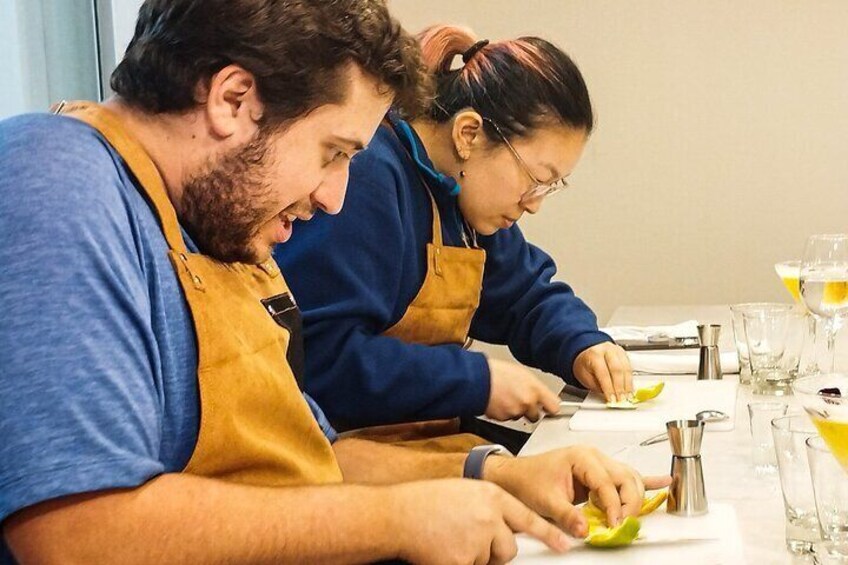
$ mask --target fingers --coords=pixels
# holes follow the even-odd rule
[[[627,395],[631,393],[633,388],[632,383],[632,373],[626,356],[619,346],[610,344],[605,348],[604,357],[617,399],[620,401],[625,399]]]
[[[613,402],[617,400],[616,393],[607,365],[603,357],[594,357],[590,362],[590,370],[593,375],[595,381],[600,387],[601,391],[607,402]]]
[[[574,537],[585,537],[588,532],[588,522],[581,510],[562,498],[558,497],[551,501],[550,516],[558,525]]]
[[[492,542],[490,553],[487,561],[490,565],[497,564],[504,564],[510,562],[517,554],[518,549],[514,534],[510,528],[505,523],[498,527]]]
[[[516,407],[515,418],[525,417],[532,422],[538,421],[542,416],[542,411],[549,414],[553,414],[559,412],[559,396],[553,392],[543,383],[533,375],[527,372],[525,381],[520,385],[523,393],[519,406]]]
[[[539,402],[544,410],[548,414],[555,414],[559,412],[560,406],[560,400],[559,395],[547,388],[541,381],[539,384],[541,389],[539,397]]]
[[[474,565],[487,565],[490,561],[491,550],[491,546],[488,548],[482,548],[479,553],[476,557],[474,561]]]
[[[618,489],[622,507],[621,506],[622,516],[638,516],[644,497],[645,489],[640,476],[628,467],[621,465],[620,469],[614,472],[613,478],[619,485]]]
[[[513,532],[523,532],[541,541],[555,551],[564,552],[568,550],[570,546],[568,539],[564,532],[538,515],[514,497],[504,492],[502,509],[505,522]]]
[[[633,373],[632,366],[626,352],[621,347],[616,345],[616,349],[625,371],[625,385],[627,393],[632,393],[634,389],[633,378]]]
[[[644,478],[635,470],[629,466],[618,462],[594,450],[588,450],[580,454],[575,467],[575,475],[580,482],[592,491],[591,497],[599,507],[604,508],[610,525],[617,525],[624,516],[638,516],[644,499],[646,489],[662,488],[670,484],[671,476],[660,476]]]
[[[643,481],[646,489],[649,490],[655,490],[664,488],[670,485],[672,481],[671,477],[667,475],[662,476],[654,476],[644,477]]]
[[[621,347],[611,343],[602,343],[591,347],[579,354],[574,364],[575,377],[585,386],[591,390],[601,391],[607,402],[622,401],[633,391],[633,382],[632,369],[626,353]]]
[[[549,414],[556,414],[559,410],[559,397],[526,368],[514,363],[510,363],[497,360],[489,360],[490,374],[490,398],[485,414],[490,417],[501,421],[525,417],[534,422],[540,420],[543,411]]]
[[[574,504],[576,494],[574,480],[572,472],[572,468],[568,465],[560,465],[559,470],[560,476],[559,481],[560,485],[564,488],[566,500]]]
[[[575,465],[575,477],[591,491],[601,507],[605,509],[608,523],[612,526],[616,525],[620,522],[622,513],[621,502],[616,482],[602,463],[601,455],[592,450],[579,457]]]

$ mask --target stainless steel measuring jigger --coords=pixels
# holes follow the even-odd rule
[[[674,515],[683,516],[696,516],[705,514],[708,510],[700,451],[704,428],[704,422],[700,420],[674,420],[666,423],[670,443],[673,455],[671,467],[672,484],[669,489],[669,494],[667,502],[667,512]]]
[[[723,377],[720,362],[720,353],[718,344],[721,327],[720,325],[713,324],[709,325],[697,325],[700,344],[700,349],[699,364],[697,378],[699,380],[719,380]]]

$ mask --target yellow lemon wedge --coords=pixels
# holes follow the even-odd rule
[[[604,548],[614,548],[629,545],[638,538],[641,525],[638,519],[628,516],[617,526],[612,528],[600,527],[590,531],[589,535],[584,539],[585,543],[593,547]]]
[[[626,400],[609,402],[605,403],[608,408],[619,409],[635,409],[638,404],[654,399],[661,393],[664,388],[664,382],[660,382],[652,386],[636,389]]]
[[[654,399],[664,390],[664,382],[660,382],[652,386],[640,388],[633,392],[633,403],[639,403]]]
[[[589,546],[604,548],[622,547],[630,544],[637,539],[641,525],[638,519],[628,516],[618,527],[612,528],[607,527],[605,512],[596,506],[593,502],[589,501],[584,506],[582,511],[587,518],[589,535],[584,540]],[[640,509],[639,516],[644,516],[655,511],[666,501],[668,494],[667,490],[663,490],[652,496],[644,499]]]
[[[592,531],[593,527],[601,526],[606,527],[606,513],[590,499],[581,509],[589,524],[589,530]],[[640,517],[647,515],[655,511],[666,501],[668,494],[668,490],[661,490],[652,496],[644,498],[639,513]]]
[[[639,516],[644,516],[651,513],[661,506],[666,501],[668,494],[668,490],[662,490],[655,495],[649,498],[645,498],[640,509]]]
[[[606,513],[602,509],[597,506],[590,500],[582,507],[582,512],[584,515],[590,522],[594,519],[598,519],[605,523]]]

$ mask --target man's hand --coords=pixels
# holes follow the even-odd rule
[[[672,479],[668,476],[644,478],[631,467],[607,457],[594,448],[586,446],[572,446],[529,457],[509,458],[494,456],[488,458],[484,470],[484,478],[498,484],[539,514],[553,520],[573,536],[582,537],[587,534],[588,526],[586,519],[574,505],[585,501],[591,492],[594,501],[606,511],[608,523],[615,526],[626,516],[637,516],[646,490],[662,488],[669,485]]]
[[[573,373],[575,377],[583,386],[592,391],[602,392],[608,402],[624,400],[633,390],[631,365],[625,351],[618,345],[608,342],[604,342],[588,348],[578,354],[573,364]]]
[[[541,411],[551,414],[558,412],[559,408],[559,397],[546,386],[526,368],[516,363],[494,359],[489,359],[490,379],[490,396],[485,415],[493,419],[501,421],[526,417],[531,421],[537,421],[541,416]]]
[[[390,506],[395,517],[399,557],[412,563],[434,564],[505,563],[513,559],[517,552],[514,532],[524,532],[545,543],[554,551],[563,552],[569,548],[569,541],[563,532],[499,487],[489,482],[455,479],[406,483],[391,487]]]

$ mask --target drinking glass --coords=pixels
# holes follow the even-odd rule
[[[777,262],[774,267],[777,274],[792,297],[795,303],[802,304],[800,293],[800,280],[801,260]]]
[[[744,303],[740,304],[735,304],[730,306],[732,317],[732,327],[739,366],[739,380],[740,384],[749,384],[751,381],[751,367],[745,330],[744,328],[743,313],[748,310],[755,310],[769,307],[769,303]]]
[[[831,372],[835,371],[835,338],[841,326],[841,320],[848,312],[848,234],[820,234],[811,236],[807,241],[799,274],[800,292],[804,303],[810,312],[819,319],[823,320],[827,341],[827,360],[818,363],[819,367]]]
[[[823,539],[834,542],[842,546],[848,545],[848,480],[843,469],[829,449],[821,436],[814,436],[806,440],[806,445],[819,523]]]
[[[777,274],[799,309],[803,309],[807,316],[807,334],[799,368],[799,374],[808,375],[820,373],[817,363],[819,358],[820,338],[822,331],[816,317],[811,314],[804,304],[800,294],[800,282],[801,260],[796,260],[778,262],[774,266]]]
[[[806,316],[789,304],[774,304],[766,303],[742,310],[743,323],[752,373],[752,391],[756,394],[781,395],[791,394],[790,384],[797,376],[806,330]]]
[[[821,436],[843,468],[848,474],[848,374],[832,373],[798,378],[792,385],[795,394],[818,430]],[[847,474],[844,480],[848,480]]]
[[[816,429],[804,414],[779,417],[771,421],[781,486],[784,502],[786,522],[786,544],[789,550],[796,554],[807,554],[811,552],[813,544],[821,539],[812,484],[805,443],[807,439],[816,435]]]
[[[789,405],[781,402],[753,402],[748,404],[749,420],[752,443],[752,457],[755,473],[760,476],[772,474],[777,471],[777,465],[775,449],[771,427],[771,421],[786,414]]]

